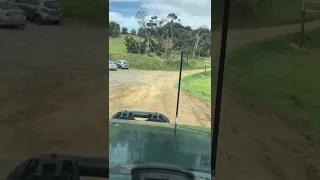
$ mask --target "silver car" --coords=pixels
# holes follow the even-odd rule
[[[129,65],[127,61],[123,60],[116,60],[115,63],[116,63],[118,68],[123,69],[129,69]]]
[[[3,0],[0,0],[0,25],[5,26],[13,26],[24,27],[26,24],[26,16],[24,11],[20,9],[17,5],[11,2]]]
[[[59,25],[62,19],[62,8],[60,2],[57,0],[11,0],[13,1],[23,10],[26,12],[27,18],[33,21],[38,24],[46,23],[47,22],[51,22]]]
[[[116,64],[112,61],[109,61],[109,70],[115,70],[115,72],[118,68]]]

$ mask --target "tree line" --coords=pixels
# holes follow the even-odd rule
[[[208,57],[211,53],[211,30],[207,27],[201,27],[193,29],[189,26],[185,26],[181,24],[181,21],[175,13],[169,13],[166,17],[162,18],[155,16],[148,18],[148,15],[146,11],[138,11],[135,17],[139,27],[137,31],[133,29],[128,34],[128,29],[125,27],[120,28],[119,24],[115,22],[109,22],[109,37],[119,37],[121,33],[126,35],[124,43],[128,53],[141,54],[147,53],[150,57],[152,53],[154,53],[159,56],[163,56],[168,64],[174,59],[181,54],[178,53],[183,49],[184,54],[194,59],[195,57],[199,56]]]
[[[129,34],[128,29],[127,27],[122,27],[120,30],[120,25],[117,23],[113,21],[109,22],[109,36],[112,37],[120,37],[120,34]],[[130,32],[130,34],[135,35],[137,34],[137,31],[134,29],[133,28]]]

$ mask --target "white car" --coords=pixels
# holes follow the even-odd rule
[[[109,70],[114,70],[115,72],[118,68],[117,67],[117,63],[116,65],[113,61],[109,61]]]
[[[9,1],[4,0],[0,0],[0,25],[5,26],[11,26],[24,27],[26,24],[26,15],[24,11],[20,9],[17,5]]]

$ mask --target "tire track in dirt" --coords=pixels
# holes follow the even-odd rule
[[[122,84],[118,86],[114,87],[110,87],[109,91],[112,98],[109,99],[110,116],[118,111],[127,109],[128,110],[148,111],[155,112],[159,112],[165,114],[170,120],[173,124],[175,117],[177,89],[176,90],[175,85],[178,81],[178,72],[168,72],[154,71],[147,74],[152,82],[134,86],[130,85],[130,87],[126,88],[124,87],[129,85]],[[190,125],[210,127],[211,125],[210,106],[195,98],[187,95],[181,91],[179,110],[180,108],[179,117],[179,123],[184,124]],[[196,70],[194,71],[187,71],[183,72],[183,76],[198,72],[202,72],[204,70]],[[125,89],[125,91],[120,92],[119,89]]]

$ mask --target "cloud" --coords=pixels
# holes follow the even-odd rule
[[[121,27],[125,26],[126,27],[130,28],[129,31],[133,28],[136,29],[140,28],[139,27],[139,25],[138,25],[136,20],[134,16],[130,17],[125,17],[120,14],[121,13],[115,12],[109,12],[109,19],[112,21],[114,21],[120,24]]]
[[[197,28],[201,26],[206,26],[210,28],[211,26],[211,0],[109,0],[109,2],[119,2],[126,3],[131,2],[136,2],[141,4],[141,9],[136,10],[146,10],[149,15],[155,15],[161,17],[167,16],[168,13],[176,13],[179,17],[183,25],[187,25],[193,28]],[[110,20],[115,21],[120,23],[120,25],[124,25],[128,27],[139,27],[135,20],[134,14],[130,17],[123,17],[120,13],[114,12],[109,12]]]

